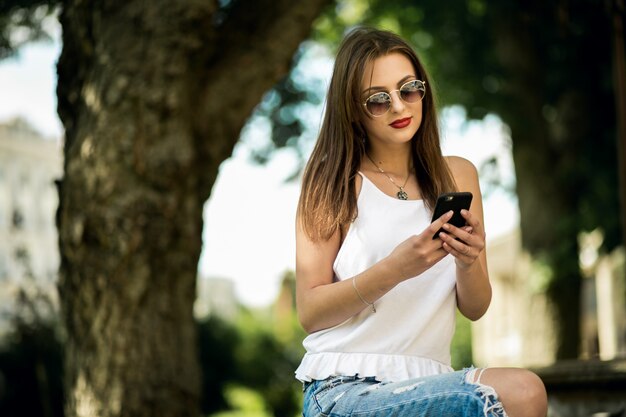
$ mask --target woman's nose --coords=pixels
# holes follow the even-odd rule
[[[391,103],[391,110],[395,113],[401,113],[405,108],[405,104],[403,100],[402,100],[400,96],[400,93],[397,89],[396,91],[392,91],[390,94],[392,98]]]

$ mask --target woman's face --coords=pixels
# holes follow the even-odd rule
[[[371,95],[381,91],[389,93],[391,97],[391,106],[387,112],[377,117],[369,116],[364,117],[363,123],[369,139],[372,144],[376,143],[392,145],[404,145],[408,144],[419,128],[422,120],[422,100],[412,103],[408,103],[401,99],[398,91],[403,84],[417,79],[415,70],[411,62],[403,53],[392,53],[376,59],[367,64],[361,83],[361,90],[360,103],[363,104]]]

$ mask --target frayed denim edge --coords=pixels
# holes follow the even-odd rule
[[[500,400],[499,402],[497,393],[493,387],[481,383],[480,380],[482,374],[486,368],[475,368],[473,366],[465,369],[464,382],[470,385],[476,386],[476,391],[484,403],[483,410],[485,417],[508,417],[508,416]],[[475,377],[478,372],[478,378]]]

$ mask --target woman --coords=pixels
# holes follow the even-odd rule
[[[304,383],[304,416],[483,416],[546,416],[546,391],[537,375],[522,369],[470,369],[452,372],[449,350],[457,307],[468,319],[477,320],[486,312],[492,295],[487,273],[482,204],[476,169],[467,159],[441,156],[434,98],[428,93],[431,83],[415,52],[397,35],[376,29],[358,28],[347,35],[339,48],[327,99],[327,108],[319,137],[306,168],[298,210],[296,232],[297,307],[299,318],[309,336],[303,341],[307,352],[295,376]],[[467,225],[461,229],[447,223],[453,213],[447,213],[431,223],[432,212],[439,193],[470,190],[474,197],[470,210],[461,211]],[[436,232],[443,227],[444,233],[433,239]]]

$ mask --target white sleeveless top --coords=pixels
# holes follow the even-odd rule
[[[374,377],[380,381],[398,381],[452,371],[450,364],[450,345],[455,327],[456,301],[455,278],[455,264],[452,256],[448,255],[424,273],[401,283],[375,302],[376,312],[369,308],[363,309],[360,313],[333,327],[310,334],[303,342],[306,353],[296,372],[296,378],[302,381],[320,380],[339,375],[367,377]],[[363,174],[359,173],[363,178],[361,190],[357,200],[358,216],[350,227],[336,257],[333,267],[337,280],[350,279],[389,255],[397,245],[411,236],[420,233],[430,224],[431,214],[421,200],[400,200],[384,194]]]

